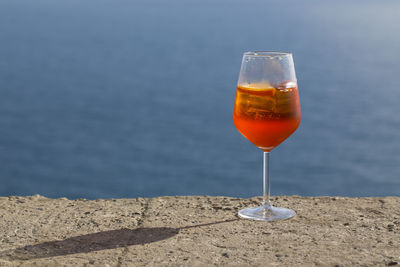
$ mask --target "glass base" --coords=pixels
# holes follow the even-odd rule
[[[278,207],[275,207],[271,205],[263,205],[263,206],[248,208],[243,209],[238,212],[238,215],[242,218],[254,220],[267,221],[283,220],[288,219],[292,217],[296,214],[296,212],[290,209]]]

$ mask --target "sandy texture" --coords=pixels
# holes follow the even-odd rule
[[[224,197],[164,197],[148,199],[86,200],[50,199],[36,195],[31,197],[6,197],[0,198],[1,235],[0,266],[148,266],[208,266],[217,265],[262,266],[378,266],[394,266],[400,263],[400,197],[370,198],[314,197],[282,196],[273,198],[274,204],[295,209],[298,215],[287,221],[271,222],[260,222],[238,219],[237,210],[243,207],[254,206],[260,202],[261,198],[243,199]]]

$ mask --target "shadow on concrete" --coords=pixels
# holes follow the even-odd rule
[[[151,228],[145,228],[129,229],[125,228],[116,230],[106,231],[84,235],[72,237],[62,240],[53,241],[30,245],[11,250],[0,252],[0,258],[8,260],[26,260],[74,254],[79,253],[86,253],[135,245],[141,245],[168,239],[178,234],[180,230],[212,225],[234,221],[239,219],[230,219],[232,220],[227,220],[178,228],[159,227]]]

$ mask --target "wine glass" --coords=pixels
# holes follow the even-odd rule
[[[246,52],[243,56],[238,82],[233,113],[233,122],[239,132],[257,147],[263,150],[263,201],[261,206],[242,209],[238,213],[240,217],[248,219],[267,221],[281,220],[293,217],[296,213],[290,209],[271,206],[270,200],[270,152],[277,146],[290,136],[299,126],[301,118],[298,91],[293,59],[291,53],[279,52]]]

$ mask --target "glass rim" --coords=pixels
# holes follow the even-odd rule
[[[243,54],[244,56],[261,57],[282,56],[292,56],[292,53],[288,52],[272,51],[248,51]]]

